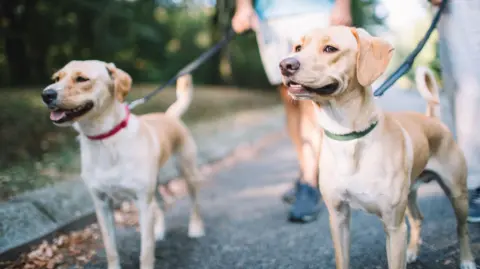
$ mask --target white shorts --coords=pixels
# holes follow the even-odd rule
[[[292,16],[288,16],[261,21],[256,35],[262,63],[270,84],[275,85],[281,84],[282,80],[281,74],[279,68],[279,62],[292,51],[293,44],[299,40],[303,34],[315,28],[326,27],[329,25],[329,13],[326,12],[319,13],[301,14]]]

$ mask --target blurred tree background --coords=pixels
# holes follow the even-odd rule
[[[131,74],[135,82],[159,83],[168,79],[182,67],[219,39],[227,28],[234,11],[235,0],[220,0],[216,1],[200,0],[6,0],[0,2],[0,24],[2,39],[0,43],[0,86],[45,85],[53,71],[59,68],[72,59],[98,59],[113,62]],[[251,87],[264,87],[268,86],[259,58],[254,33],[249,33],[236,39],[223,53],[212,59],[194,74],[196,83],[217,85],[225,83]],[[373,13],[377,0],[353,0],[354,25],[363,26],[382,23]]]
[[[234,0],[0,0],[0,90],[4,101],[0,107],[0,201],[18,193],[78,175],[78,146],[75,140],[75,132],[70,129],[55,128],[49,119],[47,110],[41,102],[40,92],[50,81],[50,75],[71,60],[96,59],[114,63],[129,73],[134,79],[134,89],[127,99],[138,98],[167,80],[187,64],[220,39],[228,29],[235,7]],[[261,63],[254,33],[250,32],[237,37],[218,54],[213,57],[193,74],[196,87],[196,97],[184,119],[189,124],[242,110],[259,108],[279,104],[279,96],[268,83]],[[354,25],[368,28],[383,23],[375,14],[376,0],[352,0]],[[166,90],[134,112],[163,111],[175,98],[174,90]]]

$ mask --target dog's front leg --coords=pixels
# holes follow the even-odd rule
[[[336,267],[338,269],[349,269],[350,242],[350,209],[349,205],[345,203],[342,203],[337,206],[327,206],[329,211],[330,226],[332,237],[332,239],[335,251]]]
[[[385,218],[383,218],[384,226],[386,233],[386,242],[388,265],[389,269],[406,269],[406,260],[407,238],[407,228],[404,214],[396,214],[392,212],[390,214],[395,216],[388,216]],[[403,212],[405,212],[406,207],[403,207]],[[396,212],[401,211],[397,209]]]
[[[115,223],[114,219],[113,212],[112,200],[107,196],[103,193],[92,193],[92,197],[94,204],[96,212],[97,218],[101,231],[106,252],[107,259],[108,265],[108,269],[121,269],[117,248],[115,232]]]
[[[155,207],[154,194],[152,193],[142,195],[138,197],[137,205],[139,212],[139,217],[141,237],[140,269],[154,269],[155,239],[154,233]]]

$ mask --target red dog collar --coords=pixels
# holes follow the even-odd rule
[[[129,118],[130,116],[130,112],[127,105],[126,107],[125,105],[126,115],[126,116],[124,120],[123,120],[112,129],[109,131],[105,133],[93,136],[86,136],[91,140],[102,140],[110,137],[114,135],[124,128],[127,127]]]

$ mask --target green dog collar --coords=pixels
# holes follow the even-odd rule
[[[363,137],[369,133],[377,126],[378,122],[377,120],[376,122],[372,123],[368,128],[362,131],[357,132],[355,131],[350,133],[344,134],[335,134],[327,130],[323,130],[328,138],[335,140],[340,141],[349,141],[357,139]]]

